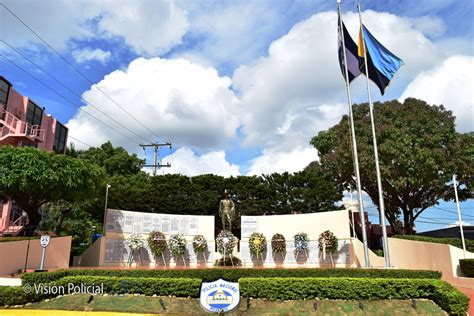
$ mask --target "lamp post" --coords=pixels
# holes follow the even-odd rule
[[[112,185],[108,184],[106,186],[105,204],[104,210],[103,227],[103,233],[105,237],[106,225],[106,217],[107,213],[108,197],[109,188],[111,188],[111,186]]]
[[[29,253],[30,241],[30,234],[28,234],[28,240],[26,254],[25,259],[24,272],[26,272],[27,268],[28,257]],[[22,216],[22,222],[25,223],[26,223],[27,216],[28,217],[26,212],[23,209],[22,213],[21,218]],[[27,226],[26,226],[24,228],[24,234],[26,234],[29,232],[27,231],[29,227]]]

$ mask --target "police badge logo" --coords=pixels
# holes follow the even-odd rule
[[[238,304],[240,300],[240,295],[239,284],[237,283],[228,282],[221,279],[219,279],[213,282],[203,282],[201,287],[200,298],[200,303],[203,308],[207,311],[212,312],[227,312],[233,310]]]

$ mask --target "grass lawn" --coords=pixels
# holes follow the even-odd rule
[[[363,309],[359,308],[359,301],[314,300],[298,301],[270,301],[259,299],[246,300],[242,299],[238,310],[227,315],[347,315],[447,315],[442,309],[432,302],[427,300],[416,300],[416,310],[409,301],[401,300],[361,301]],[[95,296],[91,303],[87,303],[89,297],[85,295],[75,295],[52,299],[47,302],[41,302],[30,305],[24,308],[40,310],[61,310],[125,312],[136,313],[194,315],[210,315],[202,310],[199,303],[199,299],[166,297],[124,296]],[[25,310],[8,309],[8,312],[25,312]]]

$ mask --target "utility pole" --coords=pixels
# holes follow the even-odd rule
[[[172,146],[173,145],[169,142],[165,143],[160,143],[144,144],[140,144],[140,145],[144,150],[146,146],[147,147],[153,147],[154,149],[154,153],[153,164],[149,165],[146,164],[142,166],[145,167],[153,167],[153,176],[156,176],[157,168],[164,167],[171,167],[171,163],[164,164],[160,164],[158,163],[158,159],[159,147],[168,146],[170,146],[169,147],[171,151]]]

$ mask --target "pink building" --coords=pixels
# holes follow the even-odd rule
[[[45,113],[45,109],[39,106],[33,101],[27,97],[23,96],[13,89],[12,85],[4,77],[0,76],[0,146],[9,145],[16,147],[30,146],[59,153],[65,153],[66,147],[68,129],[57,120],[50,115]],[[10,200],[0,199],[0,209],[1,213],[0,224],[0,235],[16,235],[23,230],[23,226],[22,211],[16,203]]]

